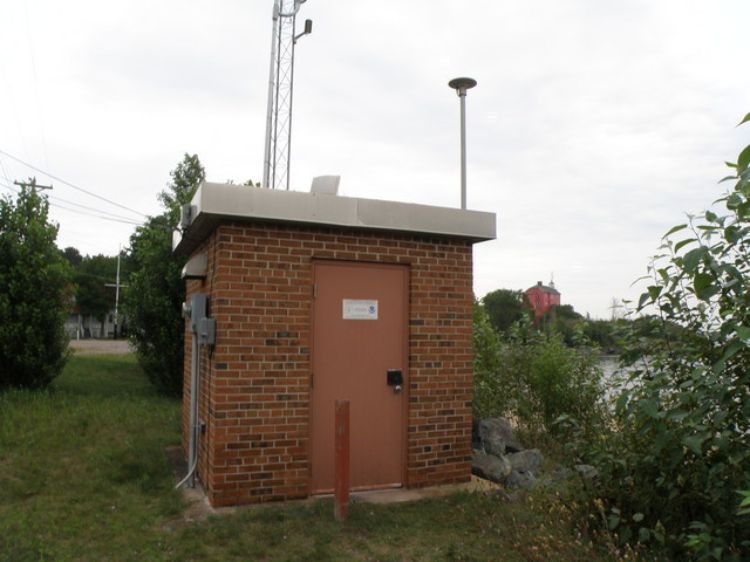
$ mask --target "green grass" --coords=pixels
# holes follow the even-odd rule
[[[412,560],[595,561],[610,560],[601,550],[572,535],[568,509],[550,494],[540,493],[510,504],[495,496],[467,493],[406,504],[388,505],[352,504],[349,521],[341,525],[333,521],[331,501],[314,501],[254,507],[196,522],[185,516],[186,503],[173,488],[172,474],[163,449],[179,443],[180,402],[155,396],[132,356],[72,357],[63,375],[45,392],[10,391],[0,395],[0,561],[130,560],[137,561],[180,560]]]

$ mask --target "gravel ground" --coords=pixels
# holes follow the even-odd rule
[[[69,347],[77,354],[82,355],[111,354],[126,354],[132,352],[132,348],[127,340],[99,339],[88,339],[76,340],[74,339],[70,341]]]

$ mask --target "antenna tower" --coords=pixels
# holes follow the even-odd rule
[[[275,189],[289,189],[291,144],[293,84],[295,45],[298,39],[312,31],[312,20],[306,20],[303,32],[296,36],[296,19],[300,6],[307,0],[275,0],[273,8],[273,25],[269,79],[266,130],[263,181],[263,187]]]

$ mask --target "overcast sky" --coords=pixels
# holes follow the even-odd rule
[[[723,160],[731,160],[750,139],[750,128],[734,128],[750,109],[749,36],[750,2],[670,0],[402,1],[308,0],[298,17],[314,19],[314,34],[299,41],[296,58],[292,190],[308,191],[313,175],[341,174],[341,195],[451,206],[459,206],[459,101],[446,81],[461,74],[474,77],[480,85],[468,94],[468,208],[497,213],[499,239],[475,246],[475,292],[479,297],[496,288],[524,289],[553,275],[564,302],[596,317],[609,317],[612,299],[634,296],[630,283],[643,273],[665,230],[682,221],[684,212],[701,210],[722,193]],[[156,197],[185,151],[198,154],[211,181],[261,179],[273,0],[131,0],[127,2],[27,0],[0,0],[0,149],[52,175],[146,215],[161,212]],[[59,246],[75,246],[83,253],[115,254],[133,232],[132,224],[103,220],[101,216],[142,222],[143,216],[92,198],[0,154],[0,184],[32,175],[54,186],[52,216],[60,225]]]

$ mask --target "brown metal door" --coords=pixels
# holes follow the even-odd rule
[[[335,400],[350,400],[350,454],[351,486],[354,490],[398,486],[402,484],[405,434],[404,416],[407,382],[407,308],[408,272],[405,266],[324,262],[315,265],[315,294],[313,318],[312,441],[312,493],[325,493],[334,490],[334,410]],[[404,381],[401,390],[387,384],[387,370],[401,370]]]

